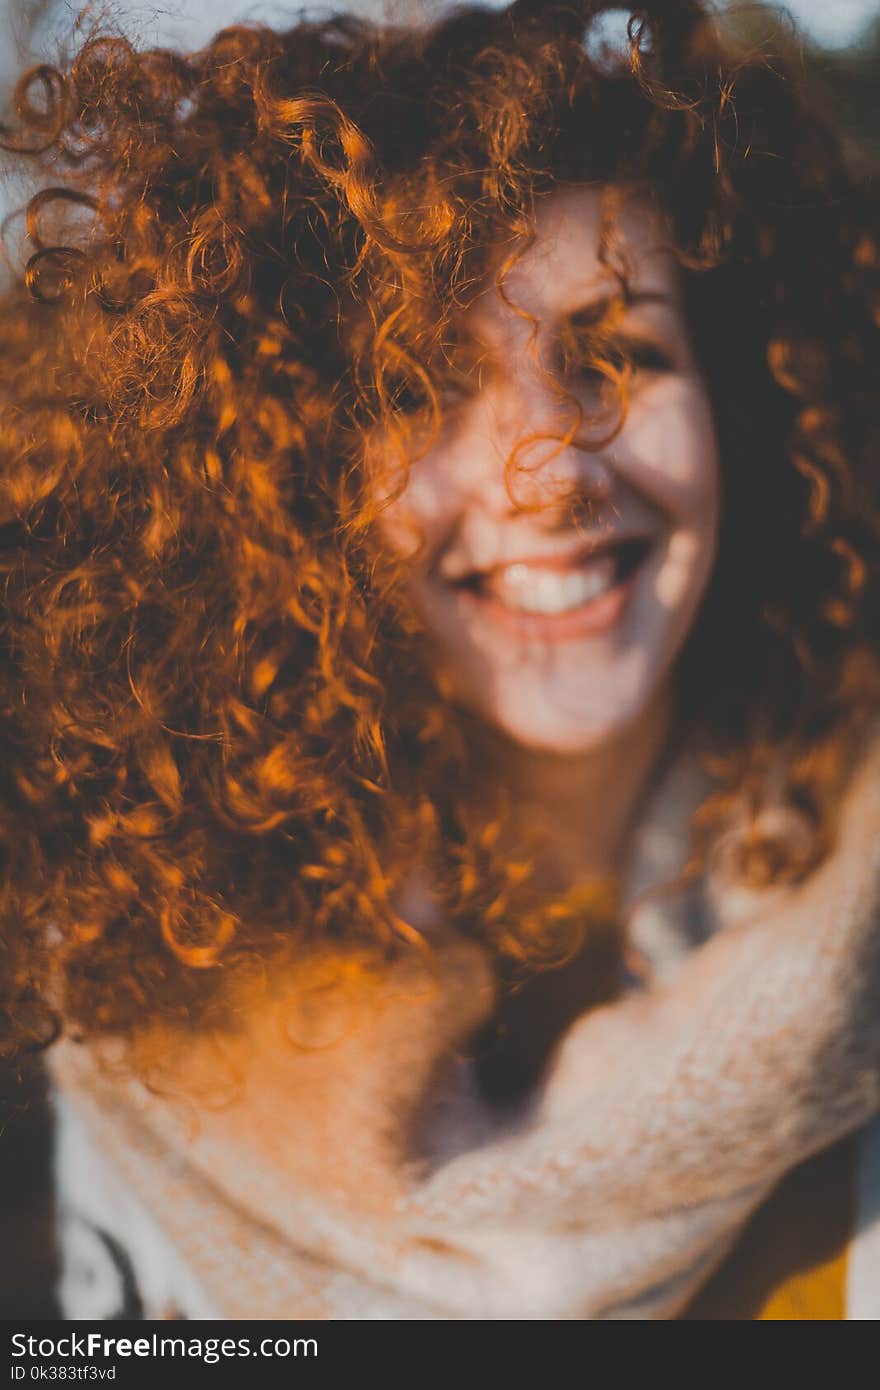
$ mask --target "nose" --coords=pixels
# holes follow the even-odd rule
[[[570,517],[573,504],[583,507],[609,500],[614,487],[613,472],[608,451],[587,410],[572,392],[567,392],[553,376],[533,365],[530,371],[514,371],[487,396],[487,422],[493,452],[500,465],[498,479],[510,506],[537,510],[554,521]]]

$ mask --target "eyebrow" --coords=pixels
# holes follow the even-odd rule
[[[564,338],[566,330],[588,330],[597,328],[611,309],[622,305],[626,309],[644,304],[658,304],[671,309],[677,306],[676,298],[665,290],[630,290],[624,283],[617,292],[596,295],[569,311],[559,313],[555,318]],[[461,333],[462,324],[458,324],[461,336],[450,338],[444,344],[450,362],[457,357],[466,370],[492,371],[493,349],[487,342],[482,342],[472,329]],[[622,325],[619,331],[621,338],[638,335],[638,330]]]
[[[625,288],[619,293],[601,295],[562,315],[563,321],[575,327],[589,328],[600,324],[612,308],[618,306],[622,303],[625,308],[635,307],[642,304],[660,304],[670,308],[674,302],[668,293],[648,290],[630,291]]]

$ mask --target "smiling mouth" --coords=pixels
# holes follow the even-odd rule
[[[541,635],[553,635],[552,624],[575,618],[583,618],[587,630],[605,628],[618,618],[635,576],[654,544],[649,537],[626,539],[590,552],[577,561],[559,565],[551,561],[520,561],[469,574],[451,584],[465,602],[500,617],[506,614],[515,622],[518,631],[527,631],[530,624]]]
[[[564,560],[551,557],[521,560],[470,573],[447,582],[464,616],[523,642],[547,643],[610,635],[622,618],[638,578],[651,554],[655,552],[659,537],[643,536],[611,541]]]

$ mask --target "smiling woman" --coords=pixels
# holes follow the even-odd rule
[[[372,28],[349,21],[230,29],[190,56],[93,34],[64,69],[41,67],[22,77],[8,147],[43,160],[48,183],[27,214],[34,255],[2,303],[4,726],[3,1040],[10,1050],[46,1046],[54,1094],[66,1316],[115,1315],[113,1288],[149,1316],[675,1317],[782,1174],[880,1109],[877,901],[878,769],[877,258],[869,206],[781,53],[742,51],[697,0],[659,0],[633,14],[623,56],[593,43],[605,5],[519,2],[506,10],[461,9],[433,27]],[[99,1282],[102,1249],[126,1278]]]

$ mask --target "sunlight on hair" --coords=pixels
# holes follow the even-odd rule
[[[391,449],[378,485],[363,470],[363,440],[378,424],[407,442],[472,367],[458,326],[484,284],[513,275],[535,231],[535,204],[559,184],[639,189],[669,221],[691,327],[717,414],[727,502],[716,575],[680,666],[685,718],[716,741],[718,778],[758,816],[767,765],[783,754],[791,769],[789,798],[814,827],[806,852],[800,836],[778,874],[803,875],[827,850],[837,786],[873,691],[865,654],[877,643],[870,575],[878,552],[874,517],[858,510],[874,466],[876,248],[858,190],[821,112],[803,107],[798,67],[725,53],[709,4],[645,0],[657,43],[621,70],[612,61],[625,39],[627,12],[616,5],[583,42],[588,5],[460,13],[427,38],[339,22],[228,29],[193,53],[146,48],[114,31],[86,30],[68,59],[24,72],[2,138],[8,166],[46,184],[30,203],[28,273],[5,289],[0,317],[4,639],[0,723],[6,753],[3,833],[15,872],[5,892],[0,1051],[74,1024],[89,1036],[160,1018],[193,1023],[217,1013],[230,971],[317,940],[410,949],[415,935],[395,909],[395,893],[416,861],[434,864],[443,919],[506,959],[545,958],[565,936],[540,885],[510,865],[536,861],[534,846],[486,841],[486,826],[510,824],[503,786],[485,786],[486,726],[457,706],[432,668],[403,563],[378,543],[377,500],[402,471]],[[634,343],[598,356],[594,322],[577,365],[619,376]],[[703,818],[724,819],[723,798]]]

